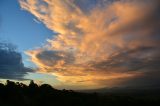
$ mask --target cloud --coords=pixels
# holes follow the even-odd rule
[[[139,76],[148,76],[148,73],[157,73],[159,70],[155,71],[154,64],[159,64],[159,60],[158,60],[160,52],[159,44],[160,38],[160,33],[159,29],[160,25],[160,16],[159,12],[160,8],[160,2],[157,0],[140,0],[142,1],[134,0],[89,0],[44,0],[19,0],[22,9],[26,10],[33,14],[38,19],[46,25],[46,27],[53,31],[58,33],[58,35],[54,36],[53,39],[47,39],[48,42],[45,46],[38,49],[32,50],[25,52],[31,57],[31,61],[35,63],[39,67],[39,71],[47,72],[57,76],[57,77],[61,82],[68,83],[68,85],[92,85],[96,87],[122,85],[126,82],[132,79],[136,79],[136,78],[140,80]],[[142,79],[146,78],[146,82],[149,80],[145,77]],[[133,85],[136,83],[132,81]]]
[[[27,76],[27,72],[33,72],[33,70],[24,66],[22,62],[22,57],[20,53],[16,51],[16,47],[13,45],[8,43],[2,42],[0,42],[0,78],[3,79],[11,79],[22,80],[26,80],[23,78],[26,74]]]
[[[34,17],[33,21],[38,24],[40,24],[40,22],[36,19]]]

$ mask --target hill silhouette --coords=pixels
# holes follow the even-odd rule
[[[152,91],[148,91],[140,92],[136,91],[137,93],[112,92],[99,94],[100,93],[87,93],[77,92],[70,90],[58,90],[47,84],[38,85],[33,81],[32,80],[28,86],[22,83],[16,82],[14,82],[7,80],[6,84],[4,84],[0,83],[0,106],[112,106],[127,105],[131,106],[142,105],[147,105],[160,104],[160,92],[156,91],[150,92]]]

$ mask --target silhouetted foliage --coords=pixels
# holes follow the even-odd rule
[[[136,93],[123,93],[119,92],[105,93],[99,94],[101,93],[85,93],[77,92],[70,90],[58,90],[47,84],[38,85],[32,81],[30,82],[29,86],[25,85],[25,84],[17,82],[16,83],[11,81],[7,80],[6,84],[4,84],[0,83],[0,106],[112,106],[127,105],[131,106],[144,105],[152,105],[156,104],[156,105],[160,103],[160,92],[154,92],[156,91],[151,92],[145,91],[147,92],[140,92],[136,91]]]

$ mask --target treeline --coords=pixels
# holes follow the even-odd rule
[[[153,94],[147,95],[143,95],[125,94],[117,94],[108,93],[104,94],[92,93],[83,93],[77,92],[70,90],[59,90],[55,89],[51,86],[47,84],[38,85],[33,81],[32,80],[28,86],[22,83],[14,82],[7,80],[6,84],[4,84],[0,83],[0,106],[112,106],[127,105],[131,106],[144,105],[152,105],[156,104],[156,105],[160,103],[160,95],[151,95]]]

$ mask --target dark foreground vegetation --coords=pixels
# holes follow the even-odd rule
[[[141,105],[160,106],[160,100],[160,94],[159,90],[155,91],[156,90],[150,91],[152,92],[146,91],[133,93],[129,92],[124,93],[120,92],[118,93],[114,92],[102,93],[103,94],[95,93],[85,93],[75,92],[71,90],[57,90],[53,88],[49,85],[48,84],[44,84],[39,86],[32,81],[31,82],[28,86],[24,84],[20,83],[16,83],[8,80],[6,84],[0,84],[0,106],[137,106]]]

